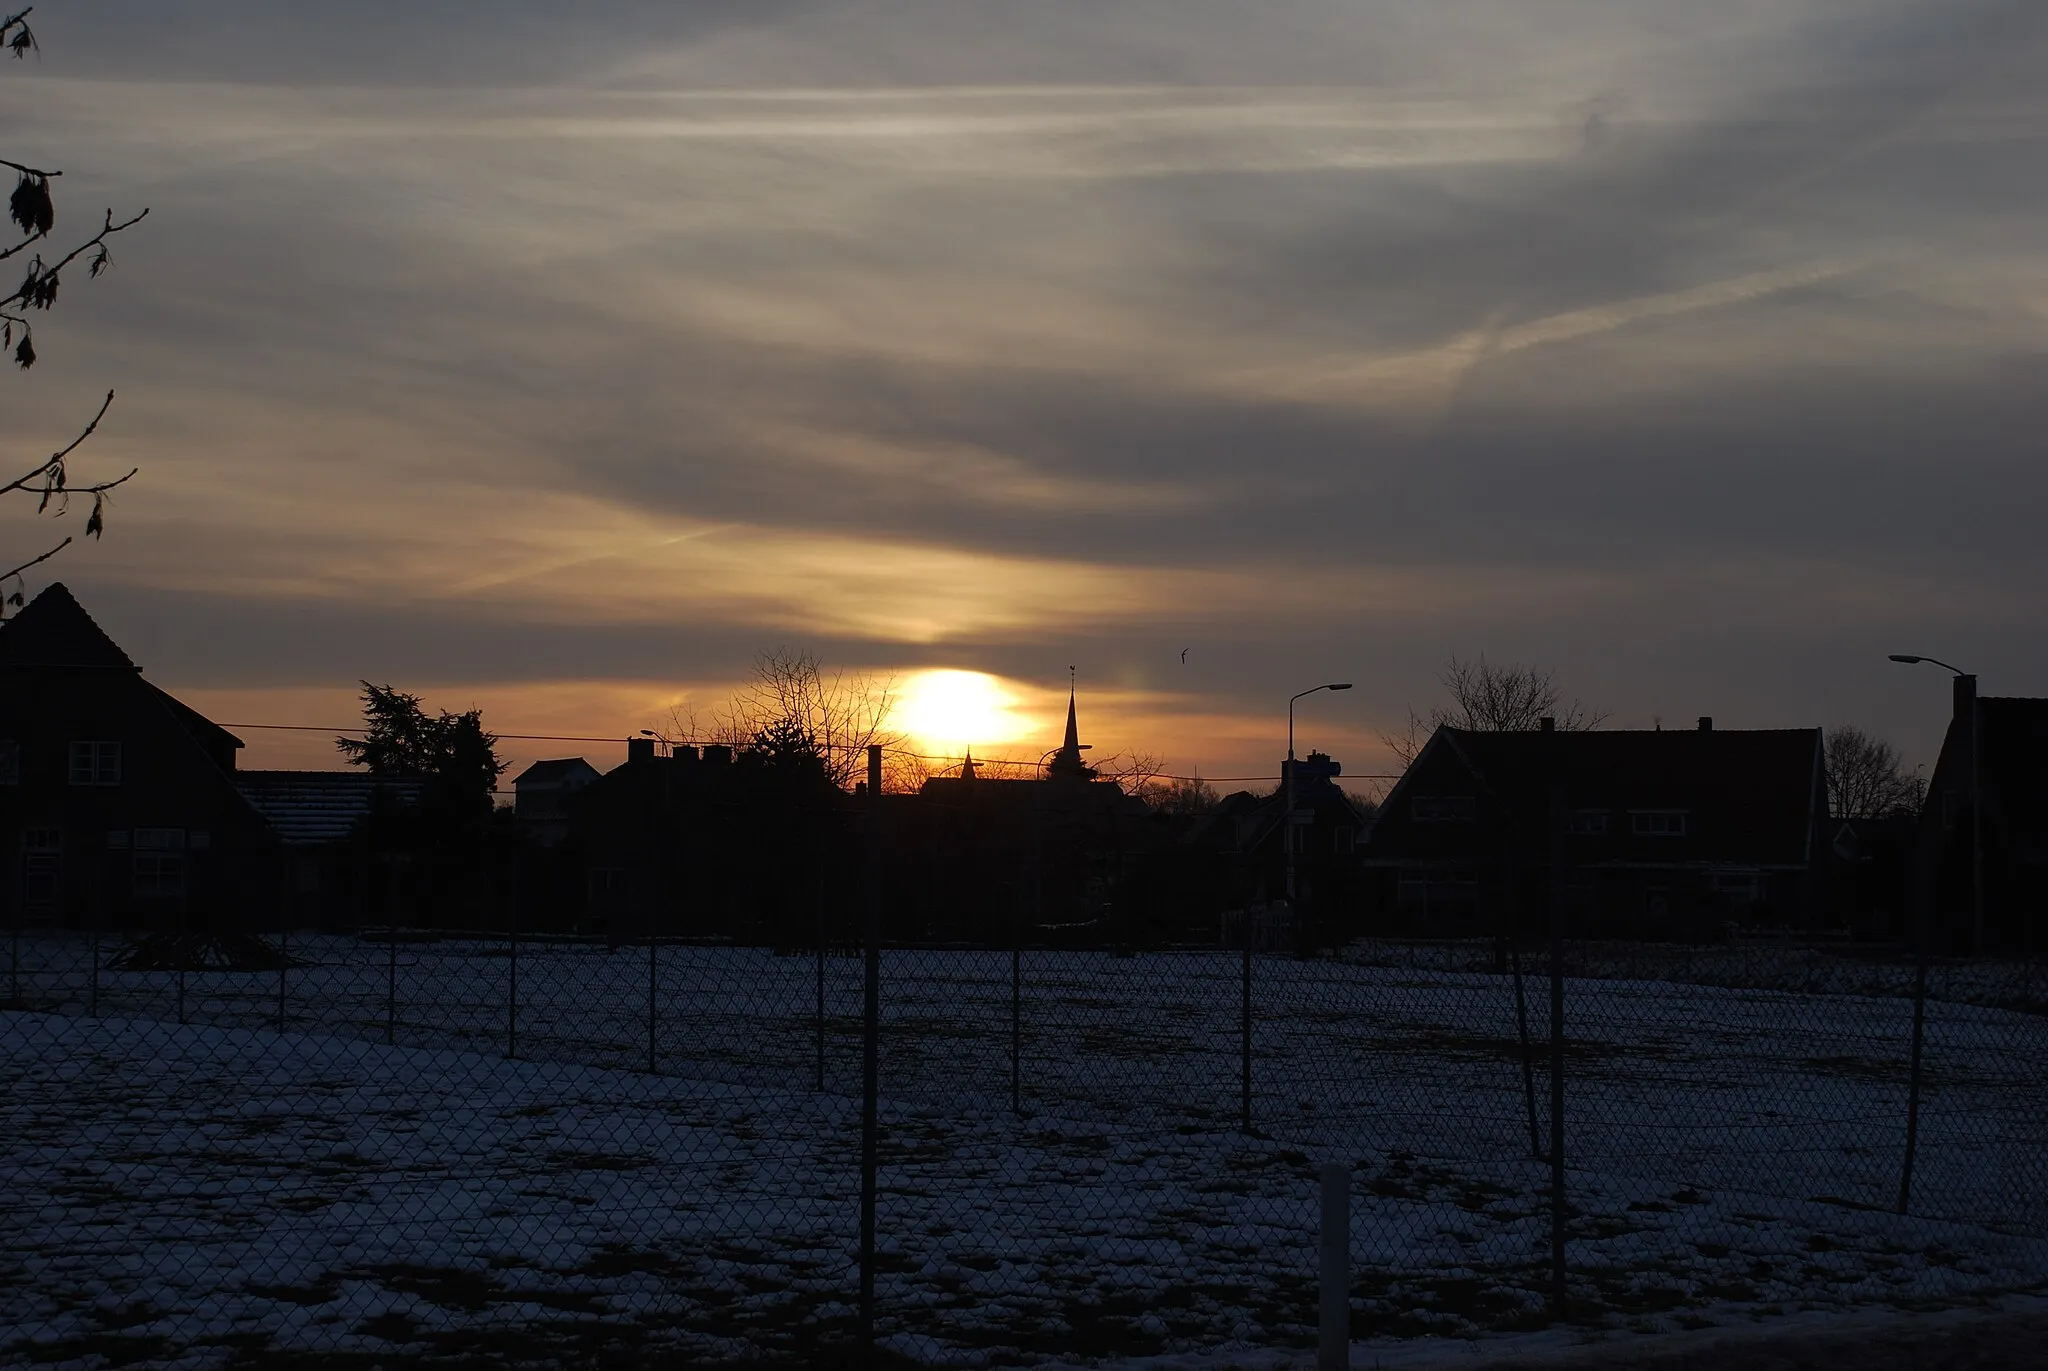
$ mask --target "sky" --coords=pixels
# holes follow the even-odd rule
[[[930,694],[942,678],[991,706],[976,755],[1034,756],[1057,742],[1071,667],[1088,741],[1210,777],[1274,773],[1290,694],[1327,680],[1356,686],[1300,702],[1296,735],[1367,776],[1392,769],[1381,734],[1434,703],[1449,655],[1538,663],[1617,726],[1868,727],[1930,763],[1948,710],[1942,673],[1884,660],[1924,652],[1977,671],[1987,694],[2048,694],[2048,175],[2048,7],[2035,0],[1010,0],[738,0],[592,4],[56,0],[35,9],[41,54],[0,71],[6,158],[58,168],[58,234],[147,205],[102,280],[68,283],[30,373],[4,376],[13,440],[29,460],[66,442],[111,386],[118,399],[73,477],[142,468],[118,494],[106,537],[38,570],[65,582],[156,681],[228,725],[350,723],[358,679],[396,684],[507,732],[619,738],[724,700],[760,651],[787,647]],[[338,765],[325,734],[244,729],[244,766]],[[57,525],[10,501],[0,537],[38,552]],[[579,751],[608,766],[623,745],[510,741],[515,762]]]

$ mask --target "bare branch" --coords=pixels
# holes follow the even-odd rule
[[[0,582],[4,582],[41,563],[50,559],[70,544],[74,540],[67,535],[59,544],[37,557],[23,563],[11,570],[0,574]]]
[[[107,412],[114,397],[114,393],[110,388],[98,411],[77,437],[60,450],[31,470],[13,481],[0,486],[0,495],[24,488],[61,462],[95,432],[98,424]],[[81,489],[80,493],[92,493],[90,489]]]
[[[6,159],[0,157],[0,165],[13,169],[23,174],[46,178],[52,178],[63,175],[62,170],[48,170],[26,165]],[[4,33],[6,25],[0,25],[0,33]]]

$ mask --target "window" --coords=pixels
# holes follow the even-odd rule
[[[1476,816],[1475,797],[1467,796],[1416,796],[1411,802],[1411,815],[1416,822],[1472,822]]]
[[[1566,821],[1566,832],[1575,835],[1603,835],[1609,832],[1611,814],[1605,809],[1580,809],[1569,812]]]
[[[73,741],[70,745],[69,783],[76,786],[93,785],[109,786],[121,784],[121,743],[117,741],[94,740],[90,741]]]
[[[1651,811],[1632,811],[1630,815],[1632,834],[1639,837],[1685,837],[1689,830],[1689,813],[1685,811],[1667,810]]]
[[[206,830],[188,830],[186,836],[186,845],[189,850],[195,851],[208,850],[210,846],[210,833]]]
[[[124,850],[129,848],[131,843],[131,835],[129,830],[123,829],[108,830],[106,837],[106,845],[109,850]]]
[[[185,859],[180,855],[158,853],[138,852],[133,860],[133,892],[136,898],[143,899],[176,898],[185,892]]]
[[[7,739],[0,739],[0,785],[19,785],[20,761],[20,745],[17,740]]]
[[[136,828],[134,832],[133,845],[138,850],[163,851],[179,851],[185,847],[185,830],[172,828]]]
[[[58,903],[61,864],[62,830],[56,828],[26,828],[22,835],[22,862],[23,900],[27,907],[40,911],[52,910]]]
[[[62,847],[62,829],[50,827],[31,827],[23,830],[22,839],[22,848],[24,852],[59,852]]]

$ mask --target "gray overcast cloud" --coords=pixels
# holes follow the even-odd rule
[[[108,278],[68,289],[18,390],[21,443],[61,443],[109,384],[121,393],[90,462],[140,465],[102,545],[72,549],[55,569],[163,684],[248,716],[330,723],[362,675],[487,703],[494,722],[622,732],[672,697],[712,697],[764,646],[798,642],[851,665],[988,670],[1034,701],[1074,664],[1103,693],[1105,740],[1214,770],[1269,760],[1271,717],[1299,684],[1339,672],[1361,686],[1318,724],[1356,770],[1384,763],[1373,733],[1423,701],[1446,652],[1541,661],[1625,725],[1711,713],[1738,727],[1862,722],[1928,759],[1947,705],[1939,679],[1885,664],[1886,651],[1927,651],[1975,666],[1990,693],[2047,694],[2048,477],[2039,458],[2048,422],[2048,6],[2003,0],[1122,3],[371,4],[348,7],[65,1],[36,10],[42,58],[4,71],[14,157],[64,168],[60,214],[151,205]]]

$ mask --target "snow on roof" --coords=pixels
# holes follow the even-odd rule
[[[405,804],[418,801],[420,782],[381,777],[362,772],[294,771],[238,771],[234,778],[239,790],[285,844],[333,843],[346,840],[373,808],[381,794]]]

